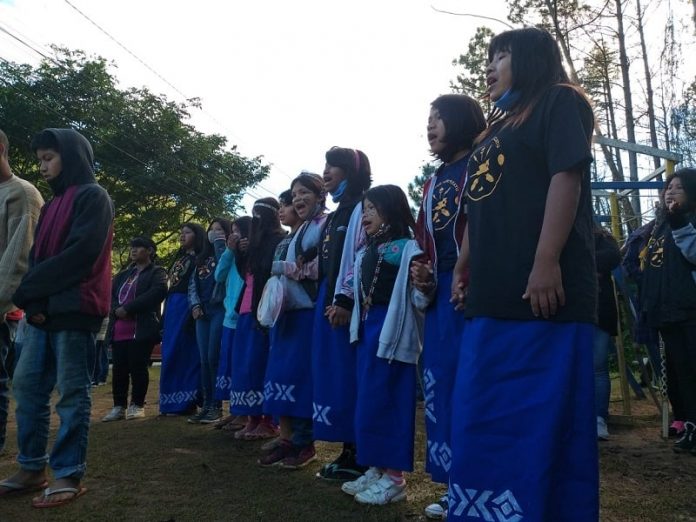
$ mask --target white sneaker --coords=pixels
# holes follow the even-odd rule
[[[609,439],[609,435],[607,425],[605,420],[603,417],[597,416],[597,436],[599,440],[605,441]]]
[[[120,420],[124,419],[125,415],[125,409],[121,406],[114,406],[108,414],[104,416],[101,420],[103,422],[108,422]]]
[[[448,502],[448,495],[443,495],[438,502],[428,505],[425,509],[425,514],[426,518],[430,519],[439,520],[443,520],[447,518]]]
[[[138,418],[142,418],[146,416],[145,415],[144,407],[140,407],[132,403],[128,408],[125,415],[126,420],[130,420]]]
[[[382,473],[375,467],[370,467],[364,474],[357,479],[353,481],[343,483],[341,487],[342,491],[350,495],[354,496],[368,488],[382,477]]]
[[[397,484],[394,480],[385,473],[382,477],[368,488],[361,492],[356,494],[354,498],[358,502],[364,504],[379,505],[383,505],[400,501],[405,500],[407,496],[406,487],[406,482],[404,479],[401,484]]]

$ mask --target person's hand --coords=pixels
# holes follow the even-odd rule
[[[562,275],[560,265],[557,260],[542,260],[536,259],[528,279],[527,287],[522,297],[522,299],[529,300],[533,315],[536,317],[542,316],[545,320],[556,314],[559,308],[565,305],[565,295],[562,283]]]
[[[231,233],[228,237],[226,243],[228,248],[233,251],[237,249],[238,243],[240,239],[240,235],[235,233]]]
[[[42,313],[32,315],[29,319],[29,322],[35,324],[44,324],[46,321],[46,316]]]
[[[685,227],[688,223],[687,216],[688,208],[679,204],[678,202],[673,201],[668,204],[667,209],[667,214],[666,218],[670,226],[673,230]]]
[[[125,307],[119,306],[121,307],[116,308],[114,312],[114,314],[117,318],[122,319],[126,318],[128,315],[127,311],[123,308]]]
[[[239,244],[239,250],[242,252],[247,252],[249,244],[249,239],[247,238],[241,238],[239,241],[238,246]]]
[[[348,325],[351,319],[352,312],[340,306],[327,306],[325,311],[325,315],[333,328]]]
[[[295,261],[295,263],[299,271],[301,271],[303,267],[304,263],[304,258],[302,255],[298,255]]]
[[[425,263],[415,260],[411,264],[410,271],[411,279],[413,286],[423,293],[427,295],[435,288],[434,277],[434,272],[431,260],[429,260]]]
[[[453,274],[450,303],[454,305],[455,310],[459,311],[464,310],[467,296],[467,289],[462,274],[460,274],[455,270]]]
[[[194,320],[198,320],[200,318],[204,315],[203,309],[199,306],[198,305],[193,308],[192,312],[192,316]]]

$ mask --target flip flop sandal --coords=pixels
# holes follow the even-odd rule
[[[72,502],[87,492],[87,488],[80,485],[78,488],[71,487],[67,487],[55,489],[45,488],[41,497],[36,497],[32,502],[32,506],[35,508],[49,508],[58,507]],[[73,493],[73,496],[65,499],[55,501],[51,501],[50,496],[62,493]]]
[[[41,483],[30,485],[7,481],[0,482],[0,488],[5,488],[4,492],[0,489],[0,496],[17,495],[26,493],[39,491],[44,489],[48,486],[48,482],[44,481]]]

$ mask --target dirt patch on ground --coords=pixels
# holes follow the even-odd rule
[[[226,433],[201,426],[188,425],[184,418],[156,417],[158,368],[152,368],[147,419],[103,424],[99,420],[111,407],[110,386],[94,388],[93,424],[91,429],[86,484],[90,491],[73,505],[46,511],[31,509],[31,496],[0,499],[0,522],[54,521],[59,522],[103,521],[154,522],[242,521],[421,521],[424,507],[442,494],[443,488],[431,483],[423,471],[423,426],[419,422],[415,473],[409,475],[409,502],[383,508],[360,506],[340,491],[338,485],[321,482],[314,477],[320,462],[297,472],[261,468],[256,465],[260,443],[237,441]],[[600,445],[602,522],[649,522],[696,521],[696,457],[674,455],[669,446],[673,443],[661,440],[655,408],[645,400],[634,404],[634,411],[645,420],[638,426],[624,426],[610,422],[611,440]],[[7,448],[0,458],[0,477],[8,476],[15,467],[16,448],[15,423],[10,419]],[[338,452],[338,445],[319,444],[320,461],[331,460]],[[58,423],[54,413],[52,420],[52,435]],[[618,413],[620,405],[612,403],[612,411]]]

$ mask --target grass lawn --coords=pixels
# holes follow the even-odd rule
[[[110,385],[93,389],[93,423],[90,433],[87,474],[84,483],[90,491],[74,504],[55,509],[39,510],[31,508],[31,495],[0,499],[0,522],[54,521],[59,522],[100,521],[160,522],[235,521],[424,521],[423,508],[441,494],[444,488],[432,484],[422,470],[424,441],[420,409],[415,473],[408,475],[410,501],[386,507],[364,507],[341,492],[338,486],[313,478],[321,463],[337,456],[339,445],[318,444],[320,460],[299,471],[260,468],[256,463],[261,443],[237,441],[229,434],[206,427],[187,424],[184,418],[160,417],[156,415],[159,368],[152,367],[146,419],[111,423],[97,422],[111,407]],[[602,521],[623,522],[696,521],[696,457],[673,455],[667,443],[659,439],[659,428],[656,420],[637,427],[622,427],[610,424],[613,440],[601,444],[602,492]],[[16,431],[11,413],[6,450],[0,457],[0,478],[10,475],[15,467]],[[52,435],[58,423],[55,414],[52,420]]]

